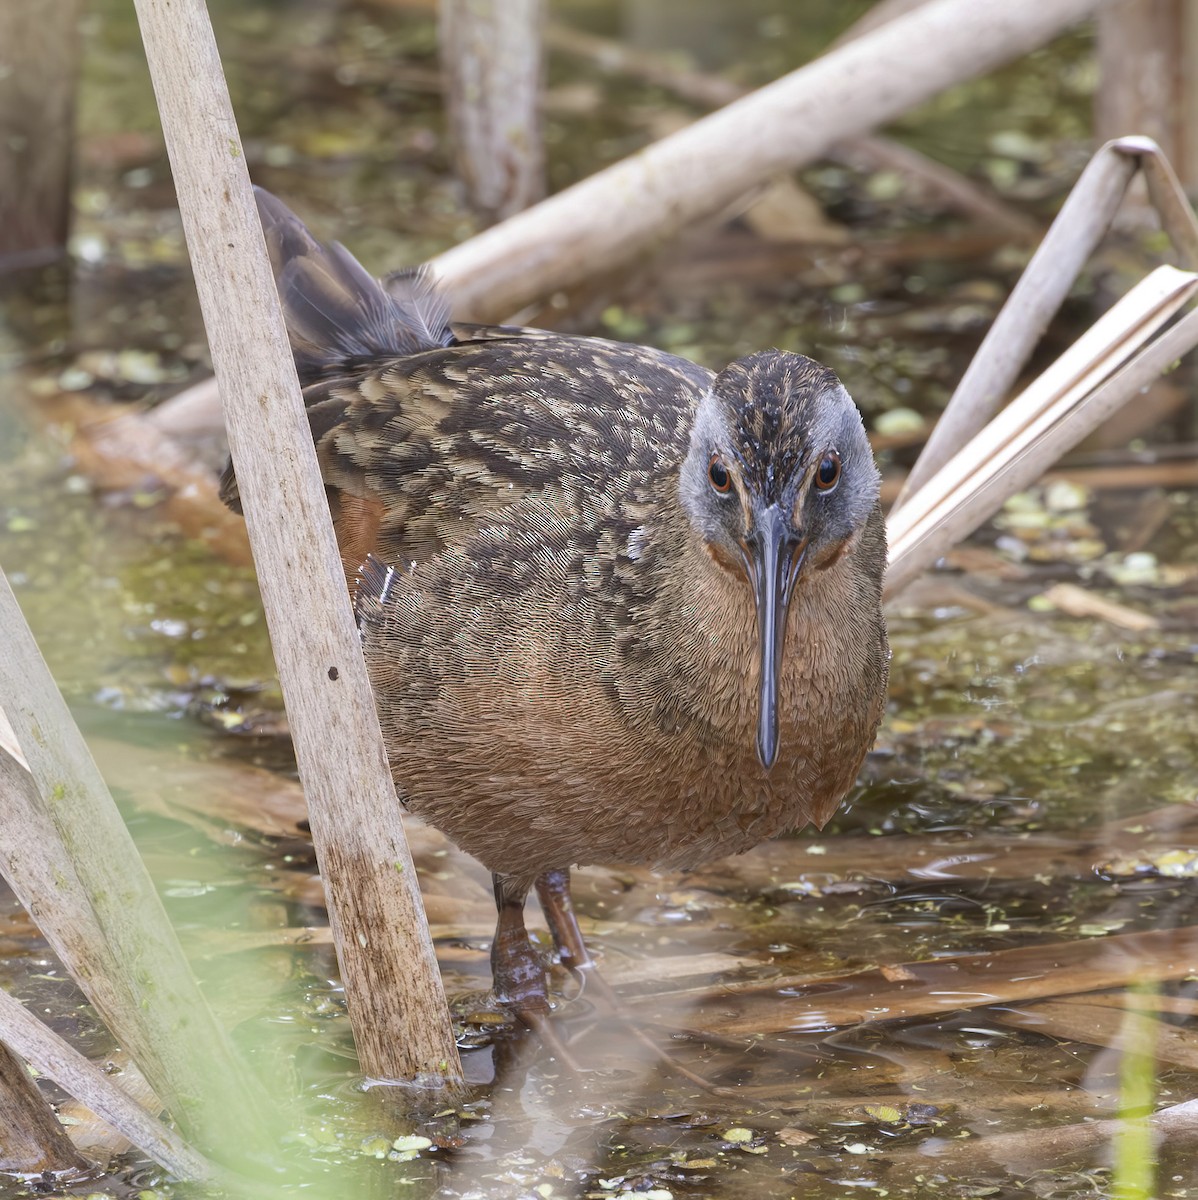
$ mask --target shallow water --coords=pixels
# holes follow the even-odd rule
[[[1110,1195],[1110,1135],[1076,1153],[1037,1142],[1038,1132],[1142,1111],[1122,1070],[1131,984],[1148,987],[1135,1003],[1161,1013],[1156,1067],[1139,1073],[1155,1107],[1194,1095],[1194,876],[1198,871],[1198,763],[1192,728],[1198,681],[1198,502],[1193,493],[1038,490],[974,539],[985,554],[914,587],[890,613],[894,655],[889,713],[858,790],[829,826],[685,876],[587,868],[575,886],[586,932],[636,1029],[720,1089],[705,1092],[670,1070],[626,1025],[602,1021],[602,998],[559,972],[560,1026],[579,1071],[501,1027],[485,996],[492,911],[482,870],[423,830],[413,835],[433,929],[460,1027],[471,1096],[401,1142],[387,1091],[362,1092],[328,941],[293,935],[324,923],[252,574],[181,538],[164,517],[152,482],[99,491],[70,455],[64,396],[145,407],[205,373],[203,338],[128,8],[105,0],[89,15],[76,234],[69,264],[7,284],[0,333],[0,558],[119,798],[212,1000],[255,1065],[290,1084],[286,1157],[297,1189],[455,1196],[571,1196]],[[659,344],[714,364],[769,344],[809,351],[838,369],[874,427],[898,406],[934,415],[1015,276],[1021,253],[992,245],[962,256],[950,236],[962,224],[886,177],[819,163],[801,180],[869,252],[805,251],[753,269],[744,229],[688,239],[623,288],[543,314],[563,327]],[[430,255],[477,229],[447,172],[430,18],[417,8],[296,3],[212,5],[253,173],[380,272]],[[901,122],[912,144],[992,181],[1026,212],[1047,213],[1080,164],[1092,70],[1084,32],[990,80],[954,92]],[[670,96],[555,56],[550,65],[550,178],[557,187],[641,145]],[[801,22],[786,7],[753,0],[728,35],[727,5],[687,5],[686,31],[700,63],[752,85],[813,53],[862,6],[812,5]],[[0,903],[0,979],[96,1057],[112,1046],[10,898]],[[661,49],[678,27],[678,6],[571,4],[558,17]],[[1159,629],[1135,633],[1047,608],[1043,592],[1064,580],[1159,618]],[[1130,246],[1084,279],[1054,340],[1060,344],[1148,253]],[[189,1194],[134,1158],[76,1192]],[[1193,1155],[1182,1148],[1160,1164],[1155,1195],[1198,1192]],[[1138,432],[1149,445],[1192,437],[1192,416]],[[887,471],[909,461],[895,449],[882,455]]]

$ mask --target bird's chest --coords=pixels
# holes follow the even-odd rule
[[[763,769],[756,752],[759,711],[759,656],[755,614],[735,594],[727,598],[717,595],[696,610],[688,627],[663,647],[644,646],[624,660],[624,668],[589,729],[610,721],[609,747],[595,780],[601,804],[619,819],[613,822],[607,856],[685,866],[746,849],[784,830],[825,821],[853,780],[874,733],[880,709],[880,689],[869,684],[869,663],[856,643],[868,642],[868,634],[798,605],[789,623],[780,684],[780,752],[772,770]]]

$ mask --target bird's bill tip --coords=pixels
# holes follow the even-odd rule
[[[764,702],[760,712],[756,744],[758,757],[763,768],[768,772],[773,766],[777,758],[779,746],[779,732],[776,711],[768,712]]]

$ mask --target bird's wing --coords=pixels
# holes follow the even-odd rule
[[[400,272],[380,284],[342,246],[320,244],[285,204],[258,188],[258,203],[342,554],[350,577],[370,552],[390,563],[423,562],[450,546],[462,544],[511,506],[530,494],[550,496],[566,517],[597,501],[610,512],[648,479],[675,472],[687,446],[692,412],[713,378],[705,368],[651,348],[514,327],[449,324],[448,306],[425,272]],[[241,505],[231,463],[222,478],[221,497],[234,509]]]

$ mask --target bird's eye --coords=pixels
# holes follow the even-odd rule
[[[714,453],[709,461],[708,475],[711,486],[718,494],[727,494],[731,488],[731,476],[721,457]]]
[[[815,484],[818,490],[825,492],[831,491],[836,485],[840,477],[841,467],[840,457],[834,450],[823,456],[819,464],[815,477]]]

